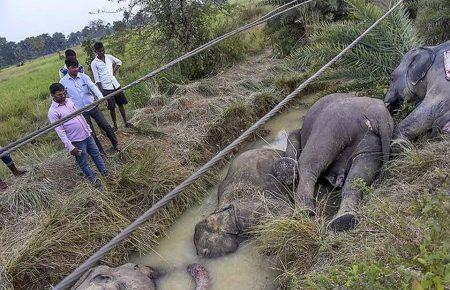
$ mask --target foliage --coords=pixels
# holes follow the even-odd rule
[[[73,32],[66,37],[63,33],[57,32],[52,35],[47,34],[47,33],[36,36],[28,37],[17,43],[13,42],[9,42],[4,38],[0,36],[0,68],[18,63],[22,63],[26,60],[30,60],[41,56],[45,56],[80,44],[89,39],[98,39],[114,33],[114,28],[109,23],[105,25],[105,24],[101,19],[96,21],[92,21],[80,31]]]
[[[297,8],[268,21],[267,26],[267,30],[269,35],[269,39],[275,50],[275,52],[282,56],[285,56],[290,54],[292,50],[305,43],[305,39],[310,32],[309,26],[315,22],[322,20],[326,20],[335,21],[344,17],[348,11],[344,0],[334,0],[332,1],[315,1],[312,3]],[[280,6],[291,1],[289,0],[268,0],[262,3]]]
[[[418,31],[420,35],[425,41],[426,45],[434,45],[442,43],[450,39],[450,2],[446,0],[420,0],[418,4],[417,18],[415,23]]]
[[[383,95],[383,90],[388,84],[390,74],[400,61],[403,55],[412,48],[419,44],[419,40],[414,30],[413,24],[406,14],[405,10],[402,8],[395,11],[367,36],[351,51],[346,53],[334,67],[333,71],[326,76],[327,80],[347,79],[373,94]],[[299,48],[287,59],[286,63],[290,69],[297,70],[307,69],[311,72],[316,70],[330,60],[349,44],[374,22],[385,13],[381,8],[364,0],[348,0],[350,19],[333,23],[329,22],[323,22],[313,25],[314,32],[309,36],[309,44]]]

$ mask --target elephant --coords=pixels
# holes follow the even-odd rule
[[[128,263],[121,266],[114,268],[105,265],[101,265],[90,269],[81,277],[71,289],[74,290],[98,290],[102,289],[106,290],[121,289],[125,290],[127,289],[156,290],[156,285],[155,281],[161,274],[151,267]]]
[[[121,266],[114,268],[104,265],[98,266],[90,269],[79,279],[71,289],[74,290],[132,290],[136,289],[143,290],[157,290],[156,279],[162,276],[160,272],[151,267],[129,263],[128,263]],[[203,265],[196,263],[187,266],[186,271],[191,275],[195,282],[195,290],[205,290],[209,289],[209,273]]]
[[[253,149],[243,153],[233,160],[223,181],[218,186],[218,204],[214,212],[196,224],[194,235],[194,244],[198,255],[208,258],[215,258],[235,252],[241,242],[249,237],[248,232],[251,227],[260,223],[262,219],[269,211],[274,214],[279,215],[289,214],[292,209],[292,202],[289,198],[289,189],[272,175],[272,169],[274,162],[284,155],[283,151],[272,149]]]
[[[387,107],[392,111],[396,109],[404,102],[416,103],[414,110],[405,118],[399,122],[394,131],[394,140],[406,139],[411,141],[423,134],[431,130],[432,136],[436,136],[439,132],[450,133],[450,79],[446,79],[446,72],[444,64],[445,59],[444,54],[450,51],[450,40],[445,43],[431,47],[420,47],[412,50],[405,54],[399,65],[393,72],[391,76],[391,84],[384,101]],[[447,59],[448,65],[450,67],[450,59]],[[450,57],[450,53],[447,53],[447,57]]]
[[[328,224],[327,229],[335,231],[344,231],[352,229],[357,225],[356,208],[361,199],[361,192],[354,184],[355,180],[360,178],[367,184],[371,184],[374,180],[383,163],[389,160],[391,139],[394,125],[393,120],[382,100],[365,97],[359,97],[352,93],[344,94],[337,93],[325,96],[313,105],[305,117],[302,129],[295,130],[289,134],[285,155],[275,162],[275,167],[286,169],[277,171],[283,176],[294,176],[289,178],[297,180],[298,184],[294,199],[295,205],[301,207],[312,216],[315,216],[314,189],[319,177],[325,177],[332,185],[342,188],[340,209]],[[292,168],[296,170],[294,174]]]

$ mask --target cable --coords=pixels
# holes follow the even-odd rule
[[[86,271],[93,266],[109,252],[113,248],[119,243],[128,237],[135,230],[161,208],[178,195],[188,186],[194,182],[248,137],[253,133],[262,125],[279,111],[300,92],[309,84],[317,78],[326,70],[357,44],[375,27],[398,7],[404,1],[401,0],[395,5],[336,56],[305,81],[268,113],[255,123],[241,135],[193,174],[156,203],[148,210],[109,242],[102,247],[69,275],[60,282],[54,289],[58,290],[67,288],[80,276]]]
[[[93,108],[98,105],[106,99],[108,99],[128,89],[135,86],[144,81],[172,67],[185,59],[192,57],[214,45],[239,33],[264,23],[269,20],[298,7],[309,3],[315,0],[308,0],[293,6],[271,15],[271,12],[251,23],[238,28],[206,43],[195,49],[177,58],[165,65],[155,70],[114,92],[104,97],[103,99],[95,101],[91,104],[70,114],[54,123],[50,124],[23,137],[3,147],[0,153],[0,158],[19,148],[29,143],[33,140],[47,133],[67,121]],[[289,4],[297,2],[297,0],[287,3]],[[272,10],[275,11],[279,9],[279,8]]]

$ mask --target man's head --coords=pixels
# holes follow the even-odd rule
[[[96,42],[94,45],[94,49],[98,57],[103,58],[105,54],[105,50],[104,46],[102,42]]]
[[[67,58],[66,57],[65,63],[68,70],[69,75],[73,76],[77,76],[79,67],[79,63],[75,56],[71,56]]]
[[[65,58],[67,59],[69,57],[76,57],[76,53],[75,51],[71,49],[67,49],[65,52]]]
[[[54,83],[50,85],[49,89],[52,97],[55,102],[60,103],[64,103],[66,98],[66,93],[65,89],[63,85],[59,83]]]

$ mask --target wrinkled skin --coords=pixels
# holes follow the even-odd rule
[[[231,163],[226,177],[220,184],[218,190],[218,205],[215,211],[195,226],[194,242],[198,255],[210,258],[219,257],[233,252],[237,250],[241,241],[248,237],[248,229],[252,226],[257,225],[268,210],[278,215],[286,214],[290,211],[288,191],[281,182],[275,179],[272,170],[274,162],[282,156],[285,152],[269,149],[256,149],[245,152],[239,156]]]
[[[104,265],[98,266],[87,271],[76,283],[71,289],[74,290],[131,290],[137,289],[144,290],[156,290],[155,279],[159,277],[159,273],[150,267],[129,263],[115,268],[111,268]]]
[[[445,51],[450,50],[450,41],[437,46],[416,48],[405,54],[400,64],[393,72],[391,78],[391,86],[385,97],[385,104],[391,111],[396,109],[404,102],[415,103],[416,107],[411,113],[398,124],[394,132],[395,139],[403,139],[412,140],[425,133],[431,129],[434,136],[441,132],[450,134],[450,81],[446,80],[445,76],[443,55]]]
[[[311,215],[315,215],[314,194],[314,188],[319,177],[323,175],[333,186],[342,187],[342,197],[339,211],[328,225],[328,229],[338,231],[350,230],[356,226],[357,220],[355,214],[356,208],[361,198],[361,192],[353,186],[353,180],[360,178],[369,185],[373,182],[383,162],[388,160],[390,151],[389,147],[393,132],[393,120],[382,101],[365,97],[357,97],[352,94],[334,94],[323,97],[308,112],[304,121],[302,130],[293,131],[289,136],[285,157],[276,162],[275,167],[279,167],[279,163],[283,163],[286,159],[298,160],[298,185],[296,194],[294,198],[296,205],[306,209]],[[290,175],[282,171],[281,175]]]

